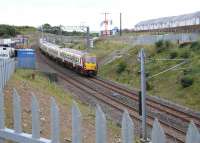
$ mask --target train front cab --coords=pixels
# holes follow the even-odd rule
[[[97,63],[96,56],[92,55],[86,55],[84,58],[84,70],[86,75],[91,76],[96,76],[97,74]]]

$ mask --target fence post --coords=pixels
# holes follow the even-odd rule
[[[9,80],[11,76],[11,72],[12,60],[10,60],[9,64],[8,68],[9,66],[8,71],[8,78]]]
[[[40,137],[40,125],[39,110],[39,105],[37,100],[35,96],[35,94],[34,96],[32,92],[32,108],[31,106],[32,110],[32,138],[39,139]]]
[[[151,138],[152,139],[152,143],[166,143],[166,138],[163,130],[159,123],[157,117],[154,121],[153,126]]]
[[[4,68],[3,75],[3,89],[5,87],[6,79],[5,72],[6,74],[6,60],[3,60],[3,70]]]
[[[95,122],[96,126],[95,124],[96,128],[96,143],[105,143],[107,142],[107,138],[106,123],[106,119],[105,115],[102,110],[100,106],[98,105],[97,104],[96,111],[96,120]]]
[[[81,131],[82,133],[81,122],[81,116],[82,116],[80,111],[78,107],[76,102],[74,101],[73,100],[72,111],[72,143],[80,143],[82,142],[82,138]]]
[[[3,69],[2,74],[2,90],[4,88],[5,84],[5,71],[6,73],[5,68],[5,60],[3,60],[2,69]]]
[[[60,137],[60,124],[59,113],[59,109],[56,103],[54,98],[52,96],[51,101],[51,138],[52,142],[50,143],[60,143],[59,139]]]
[[[14,59],[13,58],[13,62],[12,65],[13,63],[12,68],[12,75],[15,71],[15,69],[16,63]]]
[[[193,121],[191,121],[191,123],[189,125],[187,132],[186,139],[186,143],[200,143],[200,135],[198,130]]]
[[[17,92],[16,89],[13,89],[13,111],[14,125],[14,129],[16,133],[20,133],[22,132],[21,121],[21,102],[20,97]]]
[[[8,70],[9,64],[9,60],[7,60],[6,63],[5,67],[6,65],[6,71],[5,75],[6,79],[6,84],[8,80],[8,74],[9,70],[8,72],[9,68]]]
[[[122,143],[133,143],[134,139],[134,125],[131,118],[130,118],[129,114],[127,110],[125,110],[123,114],[122,121]]]
[[[5,71],[6,69],[5,76],[5,86],[8,80],[8,70],[9,60],[6,60],[6,61],[5,64],[6,62],[5,67]]]
[[[2,91],[3,87],[3,63],[4,62],[0,61],[0,88]]]
[[[4,96],[1,89],[0,90],[0,130],[3,129],[4,129],[5,125],[5,120],[4,122],[5,117],[4,110]],[[0,138],[0,143],[4,143],[4,139]]]

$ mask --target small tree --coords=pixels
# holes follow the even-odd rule
[[[173,59],[177,57],[178,55],[179,54],[175,51],[172,51],[169,56],[170,59]]]
[[[127,66],[126,62],[125,61],[121,61],[117,66],[117,68],[116,72],[119,74],[125,71],[125,70]]]
[[[156,52],[159,53],[171,47],[172,45],[170,41],[166,41],[160,40],[159,41],[155,43],[156,48]]]
[[[185,76],[181,78],[181,84],[183,88],[185,88],[191,86],[193,83],[193,79],[192,78],[188,76]]]
[[[0,37],[9,38],[7,37],[12,37],[16,36],[17,33],[15,27],[14,26],[6,25],[0,25]]]
[[[185,51],[181,53],[180,56],[180,57],[185,58],[185,59],[190,57],[190,55],[189,51]]]
[[[199,51],[200,49],[200,42],[193,42],[190,47],[193,51]]]
[[[156,49],[157,54],[158,53],[162,51],[161,49],[162,49],[164,44],[162,40],[159,41],[155,43]]]

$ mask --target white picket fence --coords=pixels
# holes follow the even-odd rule
[[[32,95],[31,114],[32,112],[32,134],[22,132],[22,121],[21,117],[22,113],[21,106],[21,101],[20,97],[15,89],[13,91],[13,116],[14,126],[13,124],[14,129],[6,128],[5,125],[4,101],[3,88],[1,88],[0,93],[0,143],[4,143],[7,139],[15,142],[24,143],[60,143],[60,122],[59,109],[53,97],[51,99],[51,113],[50,117],[51,121],[51,139],[42,138],[40,135],[40,122],[39,105],[35,95]],[[84,130],[82,127],[82,116],[80,111],[75,101],[73,101],[72,108],[72,143],[82,143],[82,134]],[[99,105],[97,105],[96,110],[95,126],[96,128],[96,143],[107,143],[107,124],[106,117],[104,113]],[[123,114],[122,121],[121,126],[122,124],[121,135],[121,143],[132,143],[135,139],[134,128],[134,124],[127,111],[125,110]],[[151,143],[166,143],[166,137],[164,132],[157,119],[155,119],[151,135]],[[187,143],[200,143],[200,136],[199,132],[197,128],[193,122],[191,122],[188,129],[185,141]],[[0,70],[1,74],[0,81],[1,79],[1,87],[4,87],[6,82],[10,77],[14,71],[14,66],[12,62],[6,62],[2,64],[9,64],[11,65],[1,66]],[[6,68],[7,69],[1,69]]]

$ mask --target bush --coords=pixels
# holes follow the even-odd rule
[[[181,78],[181,84],[183,88],[185,88],[191,86],[193,83],[193,79],[192,78],[188,76],[185,76]]]
[[[174,51],[170,53],[169,58],[172,59],[176,58],[178,55],[179,54],[175,51]]]
[[[188,43],[183,43],[179,44],[178,48],[186,48],[189,47],[187,46],[191,44]]]
[[[163,47],[164,43],[162,40],[159,40],[159,41],[155,43],[155,46],[159,48],[159,47]]]
[[[15,27],[14,26],[4,25],[0,25],[0,37],[7,38],[16,36],[17,33]]]
[[[127,66],[126,62],[125,61],[121,61],[117,66],[117,68],[116,72],[119,74],[125,71],[125,70]]]
[[[171,47],[172,45],[170,41],[165,41],[161,40],[155,43],[156,48],[156,52],[159,53]]]
[[[186,59],[190,57],[190,55],[189,51],[185,51],[181,53],[180,56],[182,58]]]
[[[200,50],[200,42],[193,42],[190,47],[193,51],[195,51]]]
[[[188,69],[184,69],[183,72],[184,75],[190,74],[192,71],[192,69],[190,68]]]
[[[147,80],[146,82],[146,88],[148,91],[153,89],[152,83],[151,85]]]
[[[172,45],[170,41],[165,41],[165,46],[166,48],[170,48]]]

